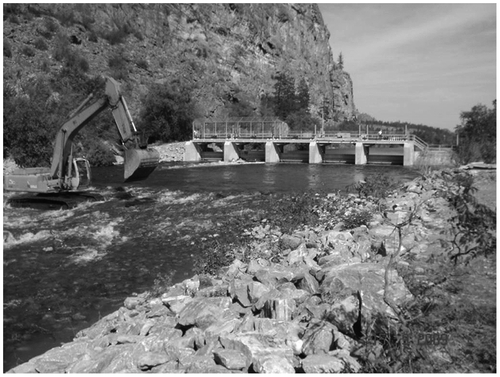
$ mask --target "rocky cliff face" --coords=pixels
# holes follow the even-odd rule
[[[314,4],[21,4],[4,7],[4,44],[9,50],[4,49],[4,82],[19,87],[33,75],[42,75],[61,68],[61,63],[55,59],[60,38],[67,38],[71,45],[88,64],[88,75],[109,74],[116,76],[117,65],[120,69],[118,79],[126,83],[125,90],[133,114],[137,111],[137,99],[148,90],[150,83],[180,80],[193,88],[191,94],[200,109],[200,115],[207,117],[221,117],[227,115],[227,103],[248,103],[253,110],[254,115],[259,115],[260,97],[273,93],[273,75],[283,70],[298,80],[304,76],[309,86],[312,115],[321,117],[321,103],[328,104],[330,118],[347,119],[355,113],[352,83],[349,74],[340,69],[334,60],[328,41],[330,34],[323,22],[320,10]]]

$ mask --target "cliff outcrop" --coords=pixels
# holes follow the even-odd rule
[[[63,69],[57,58],[58,48],[61,38],[69,42],[80,58],[88,62],[87,75],[113,75],[126,83],[125,90],[133,116],[137,111],[137,99],[146,92],[152,83],[169,83],[179,79],[192,89],[191,95],[201,115],[209,118],[225,116],[229,103],[243,103],[252,108],[254,115],[259,115],[260,98],[273,93],[273,76],[278,72],[286,72],[297,79],[306,78],[310,93],[311,113],[320,118],[323,103],[329,108],[328,117],[340,120],[350,118],[355,112],[352,83],[349,74],[341,69],[334,60],[329,43],[330,34],[316,4],[18,4],[4,5],[4,82],[20,91],[36,76]]]

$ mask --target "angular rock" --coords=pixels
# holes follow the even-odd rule
[[[250,307],[252,304],[248,296],[248,288],[249,280],[245,281],[237,279],[239,280],[234,280],[230,283],[228,292],[231,298],[236,299],[244,307]]]
[[[174,316],[173,312],[160,302],[160,304],[152,306],[148,313],[146,315],[147,318],[154,318],[161,317]]]
[[[317,280],[307,272],[305,272],[302,278],[298,281],[297,286],[300,289],[302,289],[308,292],[313,295],[319,293],[319,284]]]
[[[251,304],[255,304],[261,297],[270,292],[271,288],[270,288],[265,285],[261,283],[256,281],[251,281],[247,286],[247,296]]]
[[[358,342],[350,337],[345,335],[342,333],[336,328],[333,331],[334,339],[334,343],[335,349],[344,349],[350,352],[358,348],[359,346]]]
[[[227,267],[223,268],[224,273],[225,277],[229,278],[230,279],[234,279],[238,278],[243,274],[245,273],[247,269],[247,265],[241,261],[237,259],[235,259],[231,265]]]
[[[306,247],[305,243],[301,243],[295,250],[293,250],[288,254],[287,259],[288,263],[290,266],[304,263],[304,258],[308,256],[309,255],[308,250]]]
[[[275,338],[259,334],[231,334],[224,337],[220,337],[220,341],[224,348],[227,349],[238,350],[246,356],[246,363],[247,367],[252,364],[257,365],[264,370],[268,368],[266,360],[271,356],[276,357],[275,361],[286,359],[286,361],[280,361],[280,364],[293,366],[293,350],[283,343],[277,343]]]
[[[297,310],[297,317],[302,317],[308,321],[313,318],[320,319],[324,317],[330,308],[331,304],[323,303],[320,297],[314,296],[310,296],[301,304]]]
[[[167,306],[173,313],[177,314],[181,312],[187,304],[193,300],[192,296],[181,295],[180,296],[162,297],[162,300],[163,304]]]
[[[291,320],[296,309],[296,304],[294,298],[272,298],[267,300],[265,304],[263,309],[263,313],[264,317],[269,318],[275,319],[283,321],[287,321]]]
[[[185,368],[179,366],[179,364],[177,360],[172,360],[168,362],[160,365],[151,369],[151,373],[183,373],[185,370]]]
[[[174,340],[174,339],[182,337],[182,330],[173,328],[173,326],[170,326],[158,324],[152,328],[149,333],[148,337],[150,337],[154,335],[158,336],[158,338],[168,340]]]
[[[196,296],[197,297],[223,297],[227,296],[227,293],[229,288],[229,284],[219,284],[203,288],[197,291]]]
[[[204,335],[207,340],[213,339],[217,340],[219,336],[226,335],[232,333],[241,324],[242,320],[237,318],[222,318],[205,329]]]
[[[304,359],[302,361],[302,366],[305,373],[342,373],[345,369],[345,363],[343,360],[336,357],[325,354],[318,355],[309,355]]]
[[[210,374],[234,373],[237,373],[237,371],[233,371],[229,370],[223,366],[215,364],[215,365],[197,369],[197,368],[190,367],[186,369],[184,373]]]
[[[293,361],[291,361],[285,357],[280,356],[278,355],[272,354],[258,357],[254,360],[253,365],[253,370],[258,373],[279,374],[288,374],[295,373],[295,370],[293,366]]]
[[[53,348],[45,353],[30,360],[30,362],[38,373],[63,373],[66,369],[79,360],[86,354],[86,343],[82,341],[77,341],[79,342],[67,343],[60,347]]]
[[[361,368],[361,366],[357,361],[355,358],[351,357],[349,351],[344,349],[340,350],[336,350],[328,352],[329,355],[340,359],[344,361],[346,371],[350,373],[358,373]]]
[[[251,275],[255,275],[256,272],[260,270],[265,269],[270,265],[270,261],[260,258],[256,258],[258,259],[252,259],[248,264],[247,268],[246,273]]]
[[[124,305],[127,309],[132,310],[141,305],[145,303],[146,299],[143,297],[138,296],[136,297],[127,297],[124,302]]]
[[[205,336],[205,332],[200,329],[196,327],[193,327],[188,329],[185,333],[182,338],[186,340],[185,347],[194,349],[196,348],[196,344],[204,344]]]
[[[186,373],[207,373],[202,371],[204,371],[210,368],[215,366],[216,364],[212,355],[198,356],[200,355],[194,355],[190,358],[189,363],[185,360],[184,365],[186,368]]]
[[[320,288],[321,296],[324,301],[331,304],[328,315],[328,320],[337,326],[341,332],[352,337],[357,337],[352,326],[359,320],[359,298],[357,292],[359,291],[362,301],[361,329],[365,328],[370,319],[378,313],[396,317],[391,308],[384,302],[385,266],[381,263],[358,263],[356,264],[338,266],[323,270],[325,277]],[[411,294],[406,287],[403,281],[393,269],[391,273],[390,297],[398,305],[411,298]]]
[[[241,352],[237,350],[225,349],[220,349],[213,352],[215,363],[223,366],[228,369],[233,370],[241,370],[247,367],[246,356]]]
[[[278,284],[286,282],[292,281],[295,275],[295,271],[290,268],[278,265],[273,265],[265,270],[260,270],[255,273],[255,279],[267,286],[270,286],[274,287]]]
[[[281,237],[280,241],[283,249],[290,248],[291,250],[295,250],[297,248],[302,244],[303,240],[301,237],[286,234]]]
[[[138,368],[143,371],[148,370],[159,365],[167,363],[171,359],[165,354],[155,353],[149,352],[145,353],[139,357],[139,359],[137,363]]]
[[[179,314],[179,318],[178,323],[182,326],[190,326],[194,325],[203,330],[223,317],[224,312],[229,310],[231,303],[231,299],[227,296],[222,298],[208,298],[204,299],[198,298],[194,299],[187,304]]]
[[[137,343],[144,339],[144,336],[136,335],[123,334],[119,334],[117,337],[117,344],[128,344]]]
[[[303,346],[303,350],[304,354],[308,355],[319,354],[325,354],[334,349],[334,331],[337,330],[335,326],[325,321],[320,321],[322,322],[314,323],[307,328],[302,339],[304,341]]]
[[[139,353],[144,351],[144,349],[131,344],[127,344],[119,347],[109,347],[96,354],[89,360],[83,358],[66,371],[68,373],[104,373],[117,370],[123,371],[123,370],[139,372],[139,370],[132,355],[138,355]],[[133,352],[136,350],[141,352]]]

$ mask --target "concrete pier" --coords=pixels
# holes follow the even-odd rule
[[[369,146],[366,145],[360,142],[357,142],[355,146],[355,164],[358,165],[363,165],[367,164],[368,157],[369,153]]]
[[[280,162],[280,159],[279,152],[277,144],[271,141],[267,141],[265,145],[265,162],[268,163],[275,163]]]
[[[184,161],[189,162],[200,162],[202,158],[201,155],[201,148],[199,144],[192,141],[189,141],[185,143]]]
[[[413,143],[405,142],[404,145],[404,150],[403,165],[406,166],[413,166],[415,159],[415,150],[414,145]]]
[[[226,141],[224,144],[224,150],[223,154],[224,162],[232,162],[237,160],[240,158],[237,146],[236,144],[230,141]]]
[[[325,151],[325,146],[323,145],[318,144],[318,143],[314,141],[309,144],[309,163],[321,163],[323,162],[323,158]]]

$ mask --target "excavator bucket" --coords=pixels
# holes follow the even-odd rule
[[[158,165],[160,156],[158,151],[149,147],[148,149],[129,149],[125,151],[124,160],[124,178],[126,182],[141,180],[146,179],[155,169]]]

